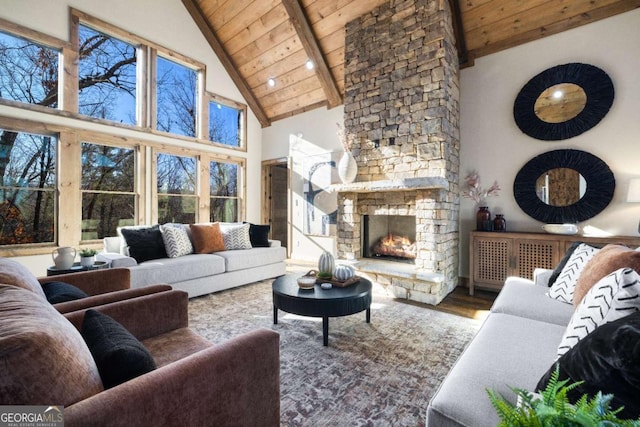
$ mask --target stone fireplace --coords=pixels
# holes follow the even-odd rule
[[[388,285],[397,297],[433,304],[439,303],[458,284],[458,238],[459,112],[458,65],[448,0],[390,0],[390,2],[347,24],[345,56],[345,128],[347,136],[354,140],[353,152],[358,164],[358,173],[355,183],[338,185],[338,258],[354,261],[357,269],[384,285]],[[408,264],[371,258],[367,252],[369,224],[365,228],[365,220],[385,215],[415,218],[414,229],[408,234],[415,242],[415,258]]]

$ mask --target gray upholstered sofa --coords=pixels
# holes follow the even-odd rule
[[[549,290],[547,284],[551,270],[536,270],[535,282],[523,278],[511,277],[507,279],[482,327],[455,364],[428,405],[427,414],[427,426],[432,427],[463,426],[481,427],[498,425],[499,419],[486,393],[487,388],[493,389],[511,400],[516,401],[511,387],[533,390],[540,379],[555,361],[559,344],[573,313],[573,306],[550,298],[546,294]]]
[[[279,241],[269,240],[270,247],[257,247],[241,250],[228,250],[207,254],[191,254],[174,258],[167,258],[155,259],[139,263],[134,259],[121,253],[121,237],[106,237],[104,241],[104,252],[98,254],[97,260],[110,262],[112,267],[125,267],[129,269],[131,274],[131,288],[138,288],[163,283],[171,285],[174,289],[186,291],[190,298],[239,286],[257,281],[275,277],[285,274],[286,266],[286,251]]]

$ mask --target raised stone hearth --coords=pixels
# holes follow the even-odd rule
[[[358,269],[380,283],[390,286],[397,297],[433,304],[439,303],[458,284],[458,242],[459,110],[458,65],[448,1],[438,0],[392,0],[369,13],[347,24],[345,56],[345,131],[354,142],[352,151],[358,163],[357,182],[338,186],[338,257],[353,261]],[[363,215],[415,215],[417,256],[413,265],[362,258],[362,241]]]

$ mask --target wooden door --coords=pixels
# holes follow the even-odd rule
[[[288,170],[286,165],[274,165],[270,167],[269,180],[269,214],[271,229],[271,239],[280,240],[283,246],[288,246]]]

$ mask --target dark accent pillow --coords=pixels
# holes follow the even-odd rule
[[[147,349],[128,331],[121,325],[109,316],[94,310],[87,310],[81,329],[81,333],[97,365],[105,389],[113,387],[156,369],[155,361]]]
[[[249,235],[252,247],[270,247],[269,240],[270,225],[259,225],[250,223]],[[247,222],[243,222],[246,224]]]
[[[53,281],[42,284],[42,287],[48,302],[52,304],[67,302],[88,297],[89,295],[80,289],[70,284],[63,282]]]
[[[585,382],[568,393],[570,400],[574,401],[584,394],[593,397],[599,390],[604,394],[614,394],[611,407],[615,409],[624,405],[624,410],[620,413],[619,417],[637,419],[640,415],[640,347],[640,312],[636,312],[623,318],[601,325],[581,340],[570,350],[558,359],[560,380],[569,379],[569,383],[583,381]],[[536,390],[542,390],[546,387],[551,376],[555,369],[555,362],[537,384]]]
[[[135,259],[139,263],[150,260],[162,258],[166,258],[167,256],[162,235],[158,224],[151,227],[139,229],[128,229],[124,228],[120,230],[124,237],[129,248],[129,255]]]

